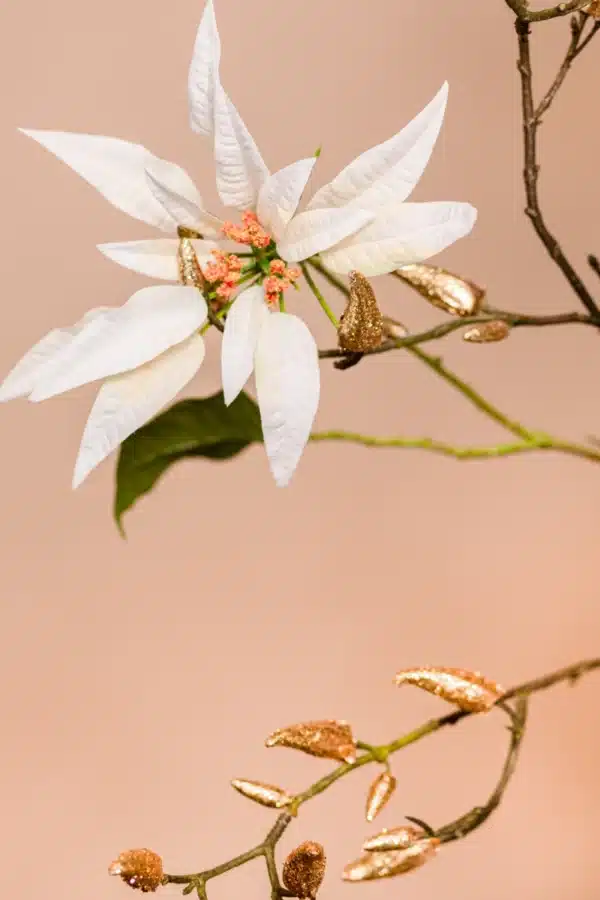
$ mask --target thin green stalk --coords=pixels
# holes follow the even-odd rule
[[[307,283],[322,308],[329,319],[337,330],[339,327],[339,323],[337,318],[329,306],[325,298],[316,284],[312,276],[306,263],[301,263],[301,268]]]

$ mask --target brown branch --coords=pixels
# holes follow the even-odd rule
[[[579,11],[589,4],[590,0],[568,0],[568,2],[563,2],[555,6],[535,11],[530,10],[528,0],[505,0],[506,4],[514,13],[519,21],[529,23],[545,21],[556,18],[562,17],[571,13]]]
[[[582,280],[567,258],[556,238],[548,229],[541,211],[538,190],[539,166],[537,159],[537,133],[540,119],[536,117],[533,95],[533,79],[529,36],[530,32],[530,18],[526,20],[518,19],[516,25],[519,52],[517,69],[520,73],[524,148],[524,178],[527,206],[525,211],[549,255],[553,259],[584,306],[593,317],[600,317],[600,311]]]

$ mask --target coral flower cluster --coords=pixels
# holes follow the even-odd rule
[[[234,254],[228,254],[219,249],[213,249],[211,252],[212,260],[201,267],[202,274],[210,285],[218,284],[216,291],[216,300],[225,302],[229,301],[238,282],[243,264],[243,260]]]

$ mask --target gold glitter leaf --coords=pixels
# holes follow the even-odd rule
[[[434,306],[448,313],[459,316],[469,316],[475,314],[481,307],[485,294],[485,290],[470,281],[441,268],[424,264],[411,264],[396,270],[395,274],[402,280],[413,288]]]
[[[119,875],[130,887],[146,892],[154,892],[161,885],[163,877],[163,866],[161,857],[153,851],[144,848],[122,852],[111,864],[108,870],[110,875]]]
[[[423,830],[410,825],[397,827],[393,829],[385,829],[365,841],[362,849],[367,852],[372,851],[383,851],[407,849],[417,841],[423,839],[425,835]]]
[[[354,739],[350,725],[343,721],[327,720],[296,724],[276,731],[267,738],[265,743],[267,747],[282,746],[298,750],[317,757],[352,762],[356,759],[356,749]]]
[[[302,900],[314,900],[324,877],[326,866],[326,858],[323,846],[316,842],[306,841],[292,851],[285,860],[282,872],[283,885],[296,897]]]
[[[386,771],[375,779],[368,792],[366,804],[366,820],[371,823],[374,819],[387,803],[395,790],[397,782],[395,778],[391,773]]]
[[[350,294],[346,308],[341,318],[338,333],[338,340],[340,348],[354,352],[363,352],[375,349],[381,344],[384,334],[383,321],[373,289],[367,278],[359,272],[352,270],[349,274]]]
[[[202,291],[206,288],[206,282],[202,273],[195,251],[192,241],[189,237],[180,236],[177,257],[180,282],[184,285],[187,285],[195,287]]]
[[[407,873],[423,865],[435,856],[440,843],[438,839],[429,837],[416,842],[404,849],[367,853],[357,860],[345,867],[342,877],[344,881],[355,882],[360,882],[396,876]]]
[[[244,796],[262,805],[272,808],[281,808],[289,804],[293,798],[289,794],[279,787],[259,782],[240,779],[236,779],[231,782],[232,787]]]
[[[591,3],[584,7],[582,11],[588,15],[592,16],[597,19],[600,19],[600,0],[592,0]]]
[[[440,668],[428,666],[416,669],[408,669],[398,672],[395,677],[395,685],[411,684],[436,695],[445,700],[456,705],[462,710],[474,713],[485,712],[491,709],[504,693],[503,689],[496,683],[486,678],[479,673],[457,668]]]
[[[509,336],[511,329],[509,324],[502,320],[495,320],[476,325],[466,330],[463,334],[463,340],[472,343],[486,343],[502,341]]]

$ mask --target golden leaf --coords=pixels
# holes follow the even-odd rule
[[[368,822],[372,822],[373,820],[384,807],[387,803],[395,790],[397,782],[395,778],[390,772],[386,771],[377,777],[371,786],[368,792],[366,806],[366,818]]]
[[[146,892],[154,892],[161,885],[164,874],[162,860],[160,856],[151,850],[144,848],[124,851],[111,864],[108,870],[110,875],[119,875],[130,887]]]
[[[383,321],[373,289],[367,278],[357,271],[350,271],[349,276],[350,293],[346,308],[341,318],[338,333],[338,342],[341,349],[354,352],[363,352],[374,349],[380,345],[384,336]]]
[[[372,851],[382,851],[406,849],[419,840],[423,839],[425,835],[423,830],[410,825],[397,827],[393,829],[385,829],[365,841],[362,849],[367,852]]]
[[[399,278],[412,287],[429,302],[436,307],[448,313],[459,316],[469,316],[475,314],[481,307],[485,294],[485,290],[469,280],[461,277],[441,268],[424,264],[413,264],[399,268],[395,273]]]
[[[293,798],[285,791],[279,787],[259,782],[240,779],[236,779],[231,782],[232,787],[244,796],[262,805],[272,808],[281,808],[289,804]]]
[[[359,882],[391,877],[407,873],[421,866],[434,857],[437,852],[440,843],[437,838],[428,837],[412,844],[405,849],[366,853],[359,859],[345,867],[342,877],[344,881]]]
[[[463,334],[463,340],[472,343],[486,343],[502,341],[509,336],[511,329],[509,324],[502,320],[495,320],[476,325],[466,330]]]
[[[344,721],[328,720],[322,720],[292,725],[276,731],[267,738],[265,743],[267,747],[282,746],[298,750],[317,757],[353,762],[356,758],[356,749],[354,739],[350,725]]]
[[[408,669],[398,672],[395,677],[395,685],[410,684],[434,694],[468,712],[476,713],[489,711],[503,694],[504,690],[496,683],[486,678],[479,673],[458,668],[426,667],[415,669]]]
[[[314,900],[324,877],[326,866],[326,858],[323,846],[313,841],[306,841],[293,850],[286,859],[282,871],[282,878],[284,886],[296,897],[306,900]]]

